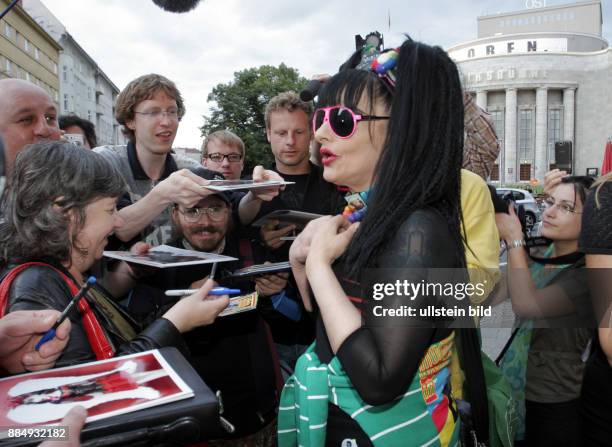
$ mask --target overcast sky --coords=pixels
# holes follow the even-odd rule
[[[299,70],[302,76],[335,71],[354,49],[354,35],[377,30],[384,34],[386,47],[402,42],[402,33],[407,32],[415,39],[447,48],[455,44],[475,39],[477,35],[476,16],[525,9],[525,0],[222,0],[203,0],[195,10],[184,14],[174,14],[163,11],[150,0],[41,0],[120,89],[137,76],[153,72],[162,74],[175,81],[186,101],[187,112],[180,125],[174,146],[199,147],[201,142],[199,127],[210,107],[205,98],[216,84],[232,80],[234,72],[247,68],[284,63]],[[612,0],[603,0],[603,36],[612,42]],[[547,6],[570,3],[566,0],[546,0]],[[389,11],[391,27],[387,24]]]

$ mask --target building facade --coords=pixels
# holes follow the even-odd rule
[[[31,82],[45,89],[59,106],[59,93],[60,87],[58,75],[59,57],[61,46],[40,26],[29,15],[18,3],[0,22],[0,78],[20,78]],[[4,10],[10,2],[6,0],[0,0],[0,10]]]
[[[192,159],[198,162],[199,163],[201,163],[202,152],[198,149],[194,148],[182,147],[176,147],[172,149],[176,153]]]
[[[600,1],[587,1],[577,3],[478,17],[478,39],[452,47],[447,51],[457,63],[463,78],[464,87],[475,95],[477,103],[491,113],[502,149],[490,179],[506,184],[524,182],[536,179],[542,182],[546,171],[557,166],[556,143],[571,142],[571,170],[577,175],[586,175],[587,169],[601,167],[605,145],[612,132],[612,50],[602,36],[602,7]]]
[[[99,145],[122,144],[125,140],[114,117],[114,103],[119,90],[106,74],[102,71],[98,65],[70,34],[65,27],[46,7],[40,0],[22,0],[23,7],[34,20],[52,36],[55,41],[61,45],[62,50],[59,54],[59,104],[60,114],[65,115],[73,114],[90,121],[95,125]]]

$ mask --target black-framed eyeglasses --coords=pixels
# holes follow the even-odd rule
[[[199,221],[204,214],[207,214],[210,219],[214,221],[218,221],[222,220],[225,216],[228,208],[224,206],[213,206],[209,207],[199,207],[187,208],[182,211],[179,207],[178,210],[184,217],[187,222],[191,223],[195,223]]]
[[[222,163],[225,158],[231,163],[241,162],[242,158],[242,154],[234,153],[228,154],[214,153],[210,153],[212,154],[207,154],[206,157],[207,158],[216,163]]]

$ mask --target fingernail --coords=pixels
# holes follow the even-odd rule
[[[24,363],[31,363],[33,362],[33,358],[31,354],[25,354],[22,359]]]

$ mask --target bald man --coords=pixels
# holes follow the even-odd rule
[[[58,140],[61,135],[57,120],[57,110],[49,94],[40,87],[24,80],[11,78],[0,80],[0,135],[4,139],[7,175],[10,179],[10,173],[18,152],[28,145],[41,140]]]

